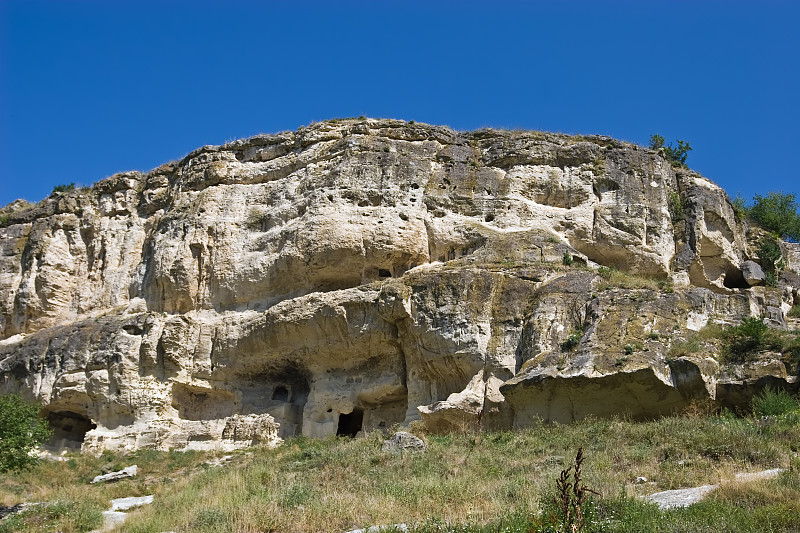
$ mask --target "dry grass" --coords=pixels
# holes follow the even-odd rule
[[[674,417],[646,423],[611,420],[586,421],[569,426],[547,425],[519,432],[483,434],[478,439],[469,435],[429,436],[430,448],[423,454],[394,454],[381,451],[383,436],[377,433],[355,440],[333,439],[318,440],[296,439],[275,450],[259,450],[245,468],[209,472],[180,484],[157,505],[139,511],[125,528],[130,532],[189,531],[340,531],[377,524],[422,523],[431,519],[461,524],[487,524],[517,516],[535,516],[545,493],[552,490],[560,472],[569,464],[579,444],[585,449],[584,477],[587,485],[609,498],[625,489],[630,495],[718,482],[733,473],[788,465],[791,453],[789,443],[800,436],[800,429],[795,428],[786,433],[764,433],[751,421],[733,418]],[[646,486],[631,484],[640,475],[654,482]]]
[[[667,279],[657,278],[625,272],[613,267],[600,267],[597,272],[603,280],[596,288],[599,292],[615,288],[629,289],[633,290],[638,289],[643,289],[655,291],[672,292],[673,290],[671,283]]]
[[[583,446],[585,457],[582,475],[587,486],[598,491],[596,519],[608,522],[603,531],[635,531],[634,520],[641,521],[638,531],[662,530],[650,523],[682,519],[680,514],[660,514],[634,497],[663,490],[721,482],[738,472],[790,466],[800,435],[800,414],[773,420],[769,423],[727,415],[705,416],[703,405],[688,414],[640,423],[620,419],[584,421],[569,425],[543,425],[517,432],[426,436],[430,446],[425,453],[392,453],[382,451],[383,435],[376,432],[359,439],[331,438],[319,440],[296,438],[275,449],[256,448],[237,457],[238,463],[220,468],[201,467],[204,455],[143,451],[132,457],[74,457],[70,463],[45,464],[28,473],[8,477],[0,486],[4,503],[60,499],[93,503],[99,509],[112,497],[155,494],[155,504],[133,511],[123,530],[132,533],[189,532],[324,531],[341,532],[377,524],[414,523],[418,532],[437,531],[442,523],[461,524],[459,531],[545,531],[538,513],[542,503],[552,499],[558,474],[572,463],[577,447]],[[99,487],[87,483],[102,467],[115,468],[137,463],[142,473],[137,479]],[[763,496],[749,496],[745,486],[743,495],[726,488],[714,505],[726,509],[749,497],[758,510]],[[764,503],[780,524],[794,491],[781,487],[775,501]],[[61,522],[60,531],[87,531]],[[632,484],[639,475],[651,480],[646,486]],[[41,531],[32,526],[21,531]],[[664,531],[689,531],[676,527]]]

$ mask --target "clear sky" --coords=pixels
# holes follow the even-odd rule
[[[239,1],[74,1],[0,0],[0,206],[20,196],[33,201],[46,197],[57,183],[87,185],[121,170],[147,170],[183,156],[198,146],[300,127],[316,120],[363,115],[444,124],[463,130],[485,127],[534,129],[569,133],[604,134],[645,145],[653,132],[691,143],[688,165],[723,186],[733,196],[780,191],[800,194],[797,145],[800,119],[800,2],[794,1],[500,1]]]

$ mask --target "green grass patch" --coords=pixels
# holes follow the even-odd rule
[[[255,448],[236,454],[232,463],[218,469],[205,466],[206,454],[144,450],[131,455],[71,456],[67,462],[44,462],[27,472],[11,474],[0,481],[3,505],[37,501],[61,502],[51,510],[47,530],[29,513],[2,520],[3,531],[85,531],[95,528],[96,513],[108,508],[110,498],[154,494],[154,503],[131,512],[123,530],[132,533],[160,533],[164,531],[232,532],[247,531],[343,531],[377,525],[406,523],[412,531],[461,531],[465,532],[558,531],[559,516],[546,510],[558,490],[556,482],[561,472],[573,465],[577,447],[584,447],[581,483],[596,492],[584,501],[585,531],[754,531],[757,524],[765,531],[789,531],[787,517],[796,507],[797,478],[786,476],[752,492],[744,485],[685,510],[663,512],[639,498],[657,491],[717,483],[739,472],[792,466],[800,436],[800,416],[794,412],[765,420],[724,415],[682,415],[642,423],[621,419],[585,420],[568,425],[540,424],[524,430],[474,434],[424,435],[430,445],[424,453],[392,453],[382,451],[383,435],[375,431],[362,438],[290,439],[277,449]],[[99,472],[131,465],[139,464],[139,476],[101,487],[88,483]],[[646,476],[652,484],[634,485],[637,476]]]
[[[600,291],[616,288],[629,289],[643,289],[666,292],[672,292],[672,288],[669,280],[649,277],[622,271],[613,266],[611,267],[600,266],[597,272],[604,281],[596,288]]]

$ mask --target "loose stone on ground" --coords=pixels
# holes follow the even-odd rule
[[[697,487],[664,491],[647,496],[645,499],[658,504],[659,508],[663,510],[678,508],[683,507],[687,507],[702,500],[708,494],[720,486],[718,484]],[[785,469],[777,468],[764,471],[751,473],[740,473],[735,476],[735,481],[742,482],[748,482],[774,478],[784,471]]]

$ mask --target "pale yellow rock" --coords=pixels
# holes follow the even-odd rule
[[[485,130],[470,132],[393,120],[347,119],[200,149],[150,172],[118,174],[87,188],[52,196],[33,206],[18,201],[2,210],[5,227],[0,228],[0,392],[19,391],[42,402],[64,445],[95,452],[141,448],[228,449],[302,434],[313,437],[379,430],[419,419],[442,431],[477,426],[492,430],[524,425],[538,418],[566,421],[585,416],[630,413],[641,418],[671,412],[700,397],[740,403],[768,375],[785,384],[791,381],[777,358],[762,371],[731,376],[701,357],[670,359],[670,338],[712,323],[734,323],[746,315],[765,315],[777,325],[798,297],[792,285],[780,292],[740,286],[739,264],[752,256],[724,191],[696,173],[674,168],[656,152],[605,137]],[[611,288],[595,273],[600,265],[651,277],[644,288]],[[685,218],[673,220],[669,199],[676,194],[682,199]],[[673,293],[654,291],[655,279],[676,282]],[[794,247],[786,245],[789,268],[797,268]]]

